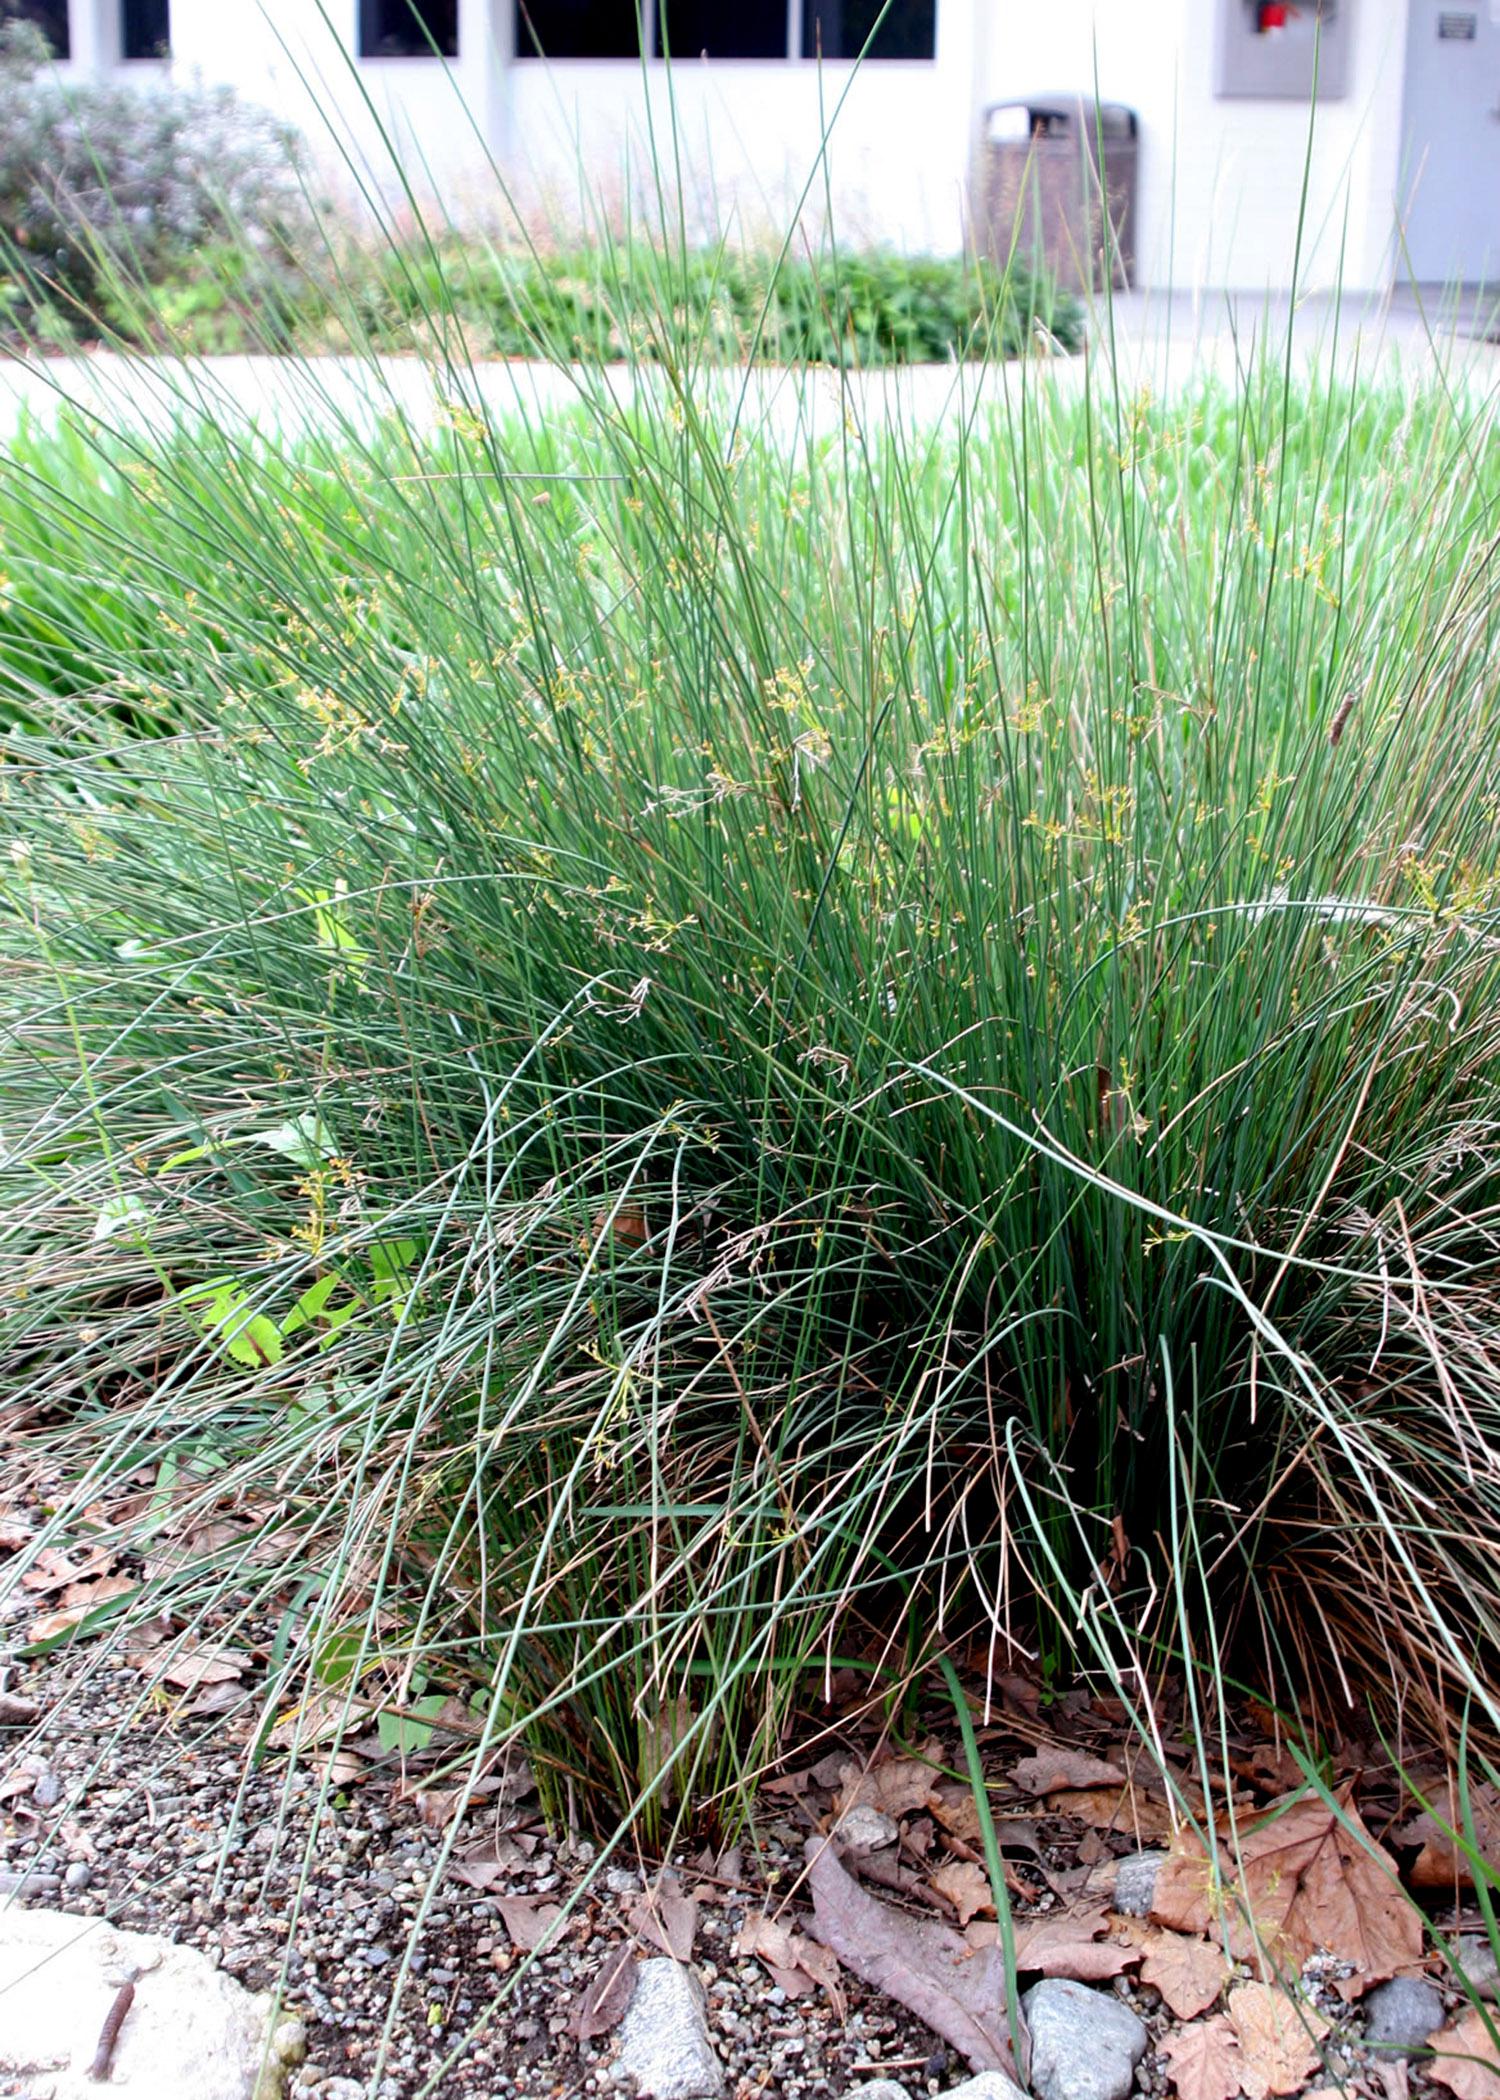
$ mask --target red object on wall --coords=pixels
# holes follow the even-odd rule
[[[1258,12],[1258,32],[1264,34],[1285,28],[1291,11],[1285,0],[1261,0]]]

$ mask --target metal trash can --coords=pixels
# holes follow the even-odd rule
[[[1031,96],[993,105],[986,113],[974,202],[975,236],[980,249],[1003,268],[1016,254],[1039,260],[1066,289],[1128,288],[1133,276],[1139,125],[1132,109],[1070,93]]]

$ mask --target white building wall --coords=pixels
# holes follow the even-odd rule
[[[364,180],[395,194],[382,125],[397,144],[420,190],[437,192],[457,215],[503,218],[506,192],[529,215],[572,228],[602,207],[614,222],[651,199],[651,134],[665,164],[680,154],[691,231],[729,223],[749,238],[781,230],[804,192],[815,222],[829,193],[843,237],[914,250],[954,250],[963,239],[965,195],[984,106],[1031,91],[1090,87],[1137,110],[1141,128],[1137,282],[1158,287],[1288,288],[1307,145],[1307,110],[1295,102],[1218,100],[1213,93],[1214,0],[938,0],[938,52],[933,64],[696,63],[661,64],[514,61],[512,0],[460,0],[460,58],[355,61],[357,0],[326,0],[331,31],[309,0],[173,0],[173,69],[177,76],[230,82],[302,128],[347,189],[329,130],[345,141]],[[1408,0],[1342,0],[1355,14],[1348,95],[1321,107],[1314,132],[1301,282],[1383,288],[1390,281]],[[73,0],[75,52],[106,68],[114,0]],[[817,141],[843,95],[822,169]]]
[[[1039,90],[1082,87],[1099,94],[1135,108],[1141,126],[1137,246],[1139,282],[1149,287],[1284,289],[1292,285],[1299,202],[1308,152],[1308,111],[1299,103],[1215,98],[1213,68],[1217,0],[1047,0],[992,0],[980,70],[984,103]],[[1350,288],[1383,288],[1390,283],[1408,0],[1344,0],[1354,10],[1348,94],[1319,108],[1314,128],[1300,281],[1309,288],[1329,286],[1340,274]]]

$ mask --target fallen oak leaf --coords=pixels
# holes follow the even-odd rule
[[[834,1822],[841,1821],[856,1804],[866,1804],[894,1818],[931,1808],[936,1795],[936,1784],[944,1755],[942,1744],[931,1742],[923,1745],[921,1757],[883,1757],[863,1766],[845,1762],[840,1769],[840,1787],[834,1803]]]
[[[451,1878],[483,1892],[526,1865],[529,1854],[517,1838],[503,1833],[490,1833],[452,1859],[448,1870]]]
[[[1140,1949],[1101,1938],[1109,1922],[1103,1912],[1065,1913],[1018,1925],[1014,1938],[1017,1970],[1086,1983],[1108,1981],[1140,1962]]]
[[[983,1911],[995,1916],[994,1899],[987,1874],[976,1863],[951,1859],[928,1875],[929,1887],[956,1911],[960,1926],[967,1926],[972,1918]]]
[[[1003,1963],[997,1948],[974,1950],[957,1930],[936,1920],[911,1918],[870,1895],[844,1868],[833,1846],[823,1838],[807,1840],[808,1880],[814,1903],[811,1931],[855,1976],[892,1996],[962,2054],[975,2070],[998,2069],[1014,2077],[1005,2009],[1006,1997]]]
[[[627,2010],[635,1989],[637,1961],[634,1947],[629,1942],[607,1955],[576,2006],[568,2028],[575,2039],[582,2041],[593,2040],[614,2029]]]
[[[1190,1938],[1150,1926],[1143,1937],[1140,1980],[1156,1989],[1170,2010],[1180,2019],[1192,2020],[1216,2002],[1229,1978],[1230,1967],[1221,1949],[1212,1942]]]
[[[1165,2035],[1160,2045],[1170,2081],[1181,2100],[1235,2100],[1241,2089],[1242,2060],[1236,2036],[1226,2016],[1219,2015],[1209,2021],[1196,2023]]]
[[[759,1957],[778,1985],[793,1999],[804,1995],[814,1987],[822,1987],[840,2021],[846,2017],[847,2005],[840,1978],[838,1961],[832,1950],[763,1912],[747,1916],[736,1940],[736,1954],[741,1957]]]
[[[633,1898],[627,1909],[627,1921],[638,1938],[682,1964],[690,1963],[698,1925],[699,1908],[696,1899],[673,1888],[661,1887],[647,1890]]]
[[[1236,1959],[1266,1958],[1278,1969],[1299,1970],[1310,1955],[1325,1948],[1352,1964],[1352,1973],[1337,1986],[1346,2000],[1360,1996],[1370,1986],[1422,1960],[1422,1927],[1419,1915],[1396,1883],[1394,1864],[1382,1868],[1373,1842],[1351,1803],[1352,1784],[1340,1795],[1338,1813],[1313,1796],[1276,1806],[1241,1826],[1238,1866],[1222,1847],[1210,1856],[1196,1830],[1185,1828],[1174,1840],[1155,1881],[1152,1920],[1192,1936],[1212,1933],[1222,1912],[1227,1922],[1229,1953]]]
[[[77,1583],[64,1590],[59,1608],[38,1617],[28,1628],[29,1643],[50,1643],[80,1626],[105,1604],[135,1592],[139,1586],[133,1578],[121,1575],[105,1577],[94,1583]]]
[[[545,1941],[562,1914],[559,1904],[522,1896],[500,1896],[495,1899],[495,1905],[514,1944],[524,1951],[533,1951]]]
[[[1229,1994],[1228,2015],[1241,2051],[1241,2086],[1248,2100],[1268,2100],[1269,2095],[1288,2095],[1300,2092],[1321,2062],[1317,2043],[1328,2030],[1328,2022],[1312,2008],[1298,2001],[1284,1988],[1256,1982],[1237,1985]]]
[[[207,1686],[236,1682],[253,1666],[253,1657],[245,1651],[200,1643],[178,1650],[159,1670],[160,1680],[183,1690],[192,1691]],[[149,1669],[151,1664],[148,1656],[137,1662],[137,1666]]]
[[[1452,2028],[1444,2028],[1428,2037],[1435,2054],[1423,2066],[1428,2075],[1461,2100],[1500,2100],[1500,2050],[1492,2030],[1497,2016],[1493,2013],[1487,2016],[1476,2007],[1467,2009]]]
[[[1012,1767],[1010,1776],[1015,1783],[1034,1796],[1042,1796],[1066,1789],[1085,1789],[1126,1783],[1127,1774],[1119,1765],[1084,1751],[1057,1746],[1023,1757]]]
[[[1180,1823],[1166,1800],[1127,1783],[1120,1786],[1062,1790],[1049,1795],[1046,1807],[1055,1814],[1077,1817],[1098,1830],[1128,1832],[1140,1846],[1148,1841],[1169,1840],[1175,1835]]]

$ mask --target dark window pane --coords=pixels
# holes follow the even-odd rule
[[[784,59],[788,53],[787,0],[738,0],[729,8],[720,0],[658,0],[657,54],[661,56],[668,47],[673,58]]]
[[[538,56],[557,59],[638,58],[640,51],[640,37],[635,0],[517,0],[516,29],[516,54],[522,58]]]
[[[458,56],[457,0],[360,0],[360,56],[364,58]]]
[[[68,10],[68,0],[0,0],[0,19],[31,22],[45,36],[56,58],[65,59],[70,58],[70,40]]]
[[[804,23],[804,56],[854,60],[861,55],[874,29],[874,39],[865,55],[872,59],[931,60],[935,55],[936,0],[894,0],[875,31],[881,12],[881,0],[806,0]]]
[[[170,51],[170,0],[122,0],[122,56],[128,60],[156,59],[168,56]]]

